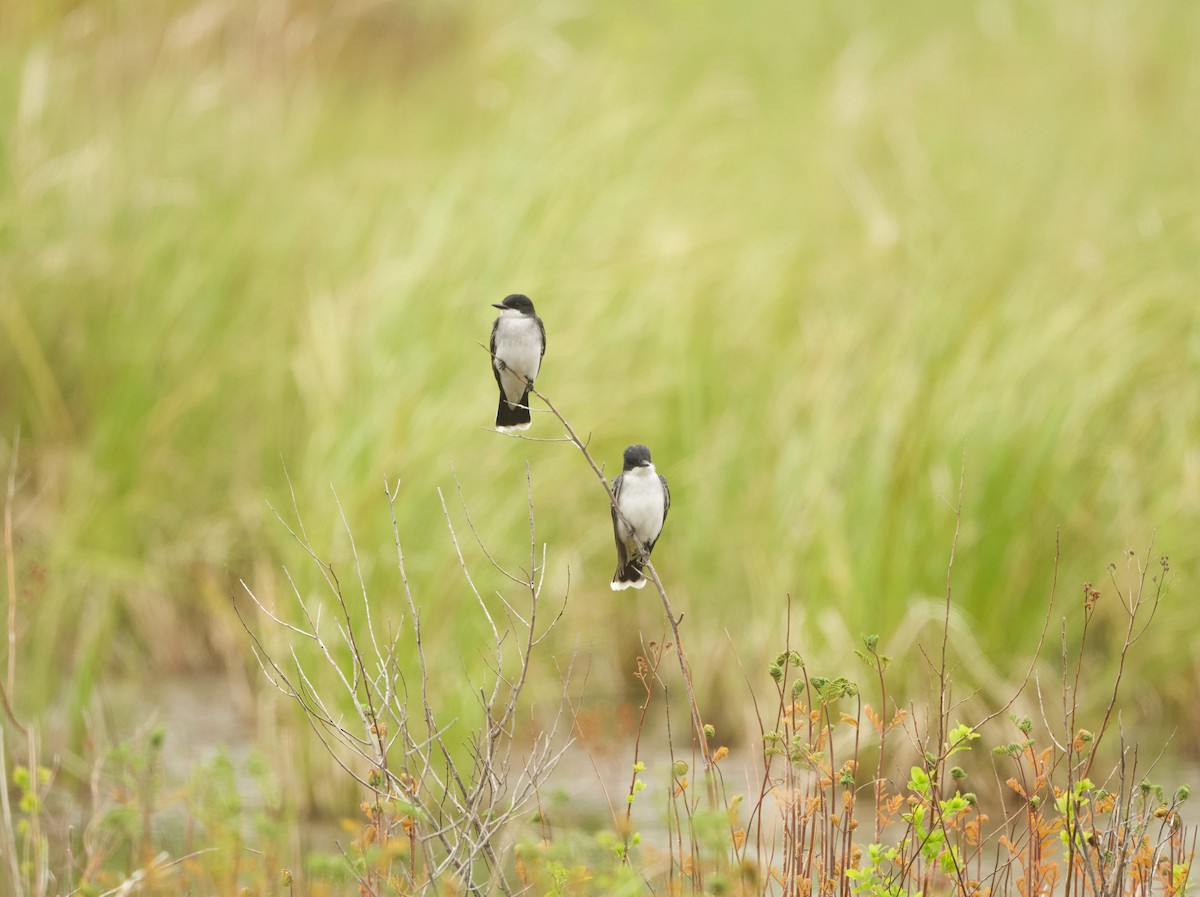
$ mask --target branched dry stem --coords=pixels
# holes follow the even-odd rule
[[[657,683],[666,709],[671,768],[667,801],[667,886],[670,893],[702,892],[720,874],[745,876],[741,892],[790,897],[900,897],[910,895],[1059,894],[1078,897],[1173,897],[1182,893],[1196,843],[1187,844],[1177,810],[1186,794],[1166,800],[1157,786],[1138,785],[1138,754],[1121,740],[1116,766],[1099,787],[1088,778],[1103,736],[1121,723],[1116,704],[1128,654],[1152,620],[1164,591],[1166,564],[1150,589],[1151,558],[1130,555],[1128,586],[1111,579],[1126,621],[1112,691],[1095,735],[1077,728],[1084,652],[1098,594],[1087,586],[1079,654],[1071,664],[1065,622],[1062,637],[1062,731],[1050,724],[1036,671],[1056,601],[1060,554],[1057,538],[1046,614],[1035,652],[1020,684],[1002,706],[968,727],[951,719],[979,693],[957,698],[951,684],[964,662],[951,634],[955,563],[963,526],[964,450],[940,618],[940,650],[916,648],[930,672],[931,694],[923,717],[889,699],[885,657],[871,635],[862,654],[879,686],[880,711],[874,712],[851,681],[812,676],[791,644],[790,597],[786,646],[771,668],[777,691],[774,716],[753,702],[764,740],[763,766],[747,789],[758,792],[744,829],[717,764],[727,749],[711,754],[676,616],[656,568],[644,557],[646,574],[659,595],[671,634],[644,646],[638,673],[643,689],[625,810],[613,813],[620,864],[653,890],[657,884],[632,860],[634,798],[647,783],[641,766],[642,734]],[[295,623],[245,589],[265,619],[316,648],[317,661],[330,669],[321,677],[292,650],[289,670],[275,660],[253,632],[255,655],[269,682],[298,703],[318,737],[342,768],[373,796],[368,825],[379,839],[407,838],[407,861],[392,872],[409,892],[447,886],[473,894],[520,893],[503,861],[499,838],[523,807],[540,804],[538,790],[569,741],[574,715],[567,669],[558,710],[548,731],[535,734],[522,757],[515,749],[517,700],[527,682],[536,650],[561,617],[565,603],[542,629],[541,593],[546,574],[546,547],[538,551],[531,469],[526,463],[529,545],[527,564],[505,564],[486,547],[455,476],[462,515],[483,558],[503,578],[507,590],[484,594],[442,490],[437,490],[451,545],[487,637],[481,653],[487,681],[473,688],[483,721],[467,737],[466,760],[450,741],[458,721],[441,719],[433,702],[421,610],[408,577],[396,511],[399,486],[385,483],[403,592],[404,626],[416,667],[412,693],[396,662],[398,639],[378,639],[356,545],[349,541],[364,607],[365,632],[352,614],[336,571],[312,547],[301,522],[287,529],[319,569],[336,611],[322,623],[322,606],[287,576],[302,622]],[[1012,716],[1021,740],[996,747],[1015,764],[1007,782],[994,764],[1001,820],[985,833],[988,816],[958,789],[967,772],[949,762],[986,725],[1011,708],[1033,681],[1050,746],[1035,748],[1031,721]],[[725,812],[729,842],[716,860],[699,830],[703,796],[685,779],[686,765],[677,765],[663,659],[674,650],[687,696],[694,751],[704,759],[709,809]],[[554,403],[530,384],[530,392],[566,430],[561,440],[503,434],[538,442],[567,442],[577,449],[604,489],[615,517],[624,519],[602,466]],[[884,774],[892,751],[920,757],[906,786],[895,784]],[[875,852],[868,864],[857,829],[864,807],[871,807]],[[879,754],[868,780],[859,780],[859,762],[874,730]],[[358,878],[363,894],[388,890],[371,867]],[[899,727],[910,743],[895,750],[890,733]],[[766,821],[770,806],[778,810],[773,829]],[[334,681],[340,700],[321,688]],[[521,886],[534,887],[518,865]],[[354,708],[344,722],[336,707]]]
[[[648,571],[662,602],[665,615],[671,628],[676,652],[688,699],[694,737],[707,770],[713,768],[713,760],[703,722],[695,697],[692,676],[678,626],[683,617],[674,613],[667,593],[654,567],[646,556],[644,570]],[[501,435],[532,441],[567,441],[579,451],[606,493],[612,511],[632,532],[633,528],[625,517],[618,504],[610,482],[589,449],[590,435],[584,440],[552,401],[535,387],[532,381],[527,381],[529,393],[540,400],[566,431],[566,436],[550,440],[507,431]],[[482,348],[495,358],[488,347],[480,344]]]
[[[709,801],[715,806],[723,797],[723,777],[716,763],[719,756],[713,754],[708,741],[708,734],[696,700],[693,678],[679,627],[683,616],[674,612],[665,586],[648,556],[642,557],[645,573],[657,591],[672,634],[671,644],[677,659],[688,703],[693,739],[707,773],[706,782]],[[539,399],[565,430],[565,437],[550,439],[531,437],[518,433],[506,433],[502,435],[538,442],[568,442],[578,450],[604,490],[614,517],[620,519],[629,529],[633,529],[618,504],[611,484],[589,448],[591,437],[583,439],[550,398],[536,389],[531,381],[527,381],[529,393]],[[690,854],[692,886],[701,889],[703,880],[698,844],[693,836]],[[629,860],[629,806],[627,806],[625,823],[622,827],[621,857],[626,865]],[[661,655],[660,650],[654,660],[651,678],[662,682],[659,666]],[[646,701],[642,706],[639,736],[651,695],[651,688],[647,685]],[[677,865],[682,869],[684,858],[681,845],[679,856],[674,858],[671,865],[672,875]],[[635,788],[639,782],[635,771],[630,788]],[[686,793],[683,797],[684,805],[689,806]],[[633,797],[632,790],[627,799],[631,804]],[[734,827],[731,817],[730,828],[732,834]],[[689,819],[694,808],[689,808]],[[674,754],[673,741],[670,748]]]
[[[335,496],[341,523],[350,541],[351,558],[363,609],[361,622],[352,609],[333,564],[323,559],[310,541],[292,491],[295,527],[277,517],[318,570],[337,615],[322,625],[324,603],[305,597],[288,570],[285,574],[304,625],[296,625],[265,604],[245,582],[243,589],[265,620],[316,648],[316,661],[289,648],[289,673],[238,610],[238,616],[252,640],[254,654],[268,682],[298,705],[316,736],[340,768],[371,795],[361,845],[399,838],[406,848],[406,861],[393,860],[397,852],[382,852],[387,861],[368,861],[357,876],[362,893],[380,893],[390,881],[403,881],[406,889],[421,890],[455,882],[472,894],[516,893],[504,865],[498,837],[524,812],[570,742],[569,665],[565,673],[562,696],[547,729],[535,733],[520,757],[515,752],[517,711],[538,646],[561,617],[568,596],[544,627],[539,617],[545,568],[545,546],[540,565],[532,500],[532,476],[526,468],[529,509],[529,568],[520,575],[503,566],[486,548],[468,514],[468,524],[487,560],[525,594],[522,613],[503,595],[504,615],[495,617],[477,586],[442,493],[438,490],[448,534],[464,578],[489,633],[488,684],[476,690],[482,723],[465,737],[465,752],[447,739],[460,721],[442,718],[430,687],[434,674],[427,659],[421,612],[408,575],[396,511],[400,485],[384,481],[404,602],[399,631],[386,640],[373,614],[359,554],[345,511]],[[397,658],[405,629],[412,641],[420,694],[413,695]],[[333,707],[346,704],[353,708],[352,723],[343,723]],[[505,645],[519,634],[515,659]],[[415,720],[408,708],[414,698],[419,704]]]

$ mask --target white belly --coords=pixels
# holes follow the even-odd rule
[[[619,506],[623,514],[635,531],[638,541],[644,545],[655,540],[661,531],[664,520],[664,497],[661,482],[657,474],[647,469],[637,469],[624,475],[619,500]],[[623,521],[618,518],[617,526],[622,542],[631,542],[631,536]]]
[[[526,388],[526,379],[534,380],[539,372],[542,349],[541,332],[536,322],[527,316],[511,317],[501,317],[496,334],[495,349],[496,359],[503,362],[505,369],[499,373],[506,398],[510,404],[520,403]]]

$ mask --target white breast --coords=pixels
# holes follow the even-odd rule
[[[501,371],[501,379],[507,400],[514,403],[519,402],[525,391],[524,378],[535,379],[540,367],[542,348],[541,330],[534,318],[524,315],[503,313],[496,329],[495,350],[496,358],[504,363],[507,370]]]
[[[644,544],[655,540],[661,531],[664,520],[664,495],[661,481],[652,465],[644,468],[637,468],[624,474],[618,504],[625,517],[635,530],[639,541]],[[627,528],[618,517],[618,530],[624,542],[631,538]]]

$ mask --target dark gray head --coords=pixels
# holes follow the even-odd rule
[[[526,295],[520,294],[511,294],[499,303],[493,303],[493,306],[500,309],[511,309],[519,312],[523,314],[531,315],[535,314],[534,306],[531,300]]]
[[[639,444],[627,446],[624,452],[623,459],[623,471],[627,472],[635,468],[649,466],[651,463],[651,453],[647,446]]]

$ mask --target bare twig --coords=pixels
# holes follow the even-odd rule
[[[682,615],[675,616],[665,589],[647,556],[644,568],[649,571],[658,593],[673,634],[674,643],[689,702],[694,735],[706,768],[713,768],[712,758],[702,720],[695,698],[692,677],[679,631],[679,625]],[[611,485],[603,470],[589,450],[590,436],[586,441],[580,438],[575,429],[550,399],[536,388],[531,380],[526,380],[530,394],[536,396],[566,430],[566,440],[579,451],[605,491],[614,514],[632,531],[634,529],[619,506]],[[504,434],[524,439],[536,439],[519,433]],[[487,346],[479,345],[491,354]]]
[[[322,604],[305,599],[286,567],[284,573],[306,624],[291,624],[242,583],[255,606],[272,623],[312,644],[354,712],[344,724],[332,709],[338,703],[293,647],[290,652],[294,672],[286,671],[238,612],[239,621],[251,636],[253,652],[267,680],[299,706],[315,735],[343,772],[372,796],[365,824],[374,839],[405,838],[407,858],[390,872],[369,865],[356,875],[364,894],[388,891],[387,875],[398,875],[412,890],[433,887],[448,874],[470,894],[513,893],[496,838],[527,806],[572,739],[559,733],[568,711],[569,666],[562,698],[549,730],[534,734],[527,755],[519,760],[514,753],[516,712],[539,644],[562,615],[567,597],[547,627],[541,624],[538,611],[545,572],[545,546],[540,565],[533,512],[531,475],[527,467],[530,549],[528,575],[513,575],[487,550],[468,513],[469,527],[490,563],[527,593],[525,612],[517,612],[509,598],[500,597],[509,612],[506,619],[494,616],[476,585],[442,492],[438,490],[450,540],[467,584],[490,633],[489,685],[477,691],[483,721],[468,737],[466,756],[446,739],[457,720],[440,720],[429,685],[434,674],[426,652],[421,612],[409,580],[396,512],[399,484],[385,483],[403,595],[402,627],[411,635],[417,668],[421,723],[414,729],[409,714],[409,688],[397,661],[400,633],[382,640],[371,608],[359,552],[343,507],[338,500],[339,517],[350,542],[352,560],[364,609],[361,624],[352,613],[337,572],[311,545],[293,493],[296,524],[281,522],[317,568],[337,611],[332,630],[321,625]],[[506,646],[516,631],[520,635],[516,664]]]
[[[1131,548],[1129,554],[1130,562],[1138,565],[1137,575],[1130,586],[1128,599],[1121,595],[1121,590],[1116,581],[1114,568],[1110,566],[1110,577],[1127,616],[1126,630],[1118,656],[1118,665],[1111,692],[1101,725],[1096,732],[1088,762],[1083,771],[1084,777],[1088,775],[1097,753],[1097,749],[1108,729],[1115,709],[1129,651],[1140,638],[1155,615],[1162,597],[1169,568],[1165,557],[1160,560],[1161,573],[1155,577],[1155,588],[1153,596],[1149,601],[1148,618],[1139,631],[1137,627],[1138,616],[1146,601],[1144,594],[1153,548],[1152,541],[1143,564],[1138,562]]]

